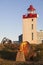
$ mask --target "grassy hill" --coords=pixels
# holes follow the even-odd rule
[[[3,64],[8,65],[12,65],[12,62],[14,64],[16,62],[14,62],[16,59],[17,52],[19,48],[19,45],[17,44],[4,44],[6,45],[0,44],[0,65],[5,65]],[[38,44],[40,45],[31,45],[34,51],[36,52],[37,56],[32,58],[34,59],[31,61],[30,59],[28,62],[35,62],[35,61],[39,62],[39,60],[42,64],[43,60],[43,44]],[[26,60],[26,64],[25,62],[24,65],[25,65],[29,65]],[[19,65],[22,65],[23,65],[23,62],[22,64]],[[18,65],[20,64],[15,64]],[[28,57],[27,56],[27,58],[28,58]],[[31,64],[30,63],[30,65],[31,65]]]

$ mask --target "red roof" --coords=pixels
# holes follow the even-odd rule
[[[35,9],[31,4],[30,7],[26,10],[30,11],[34,11]]]

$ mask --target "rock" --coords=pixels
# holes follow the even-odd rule
[[[25,59],[24,52],[22,51],[18,51],[16,58],[16,61],[25,61]]]

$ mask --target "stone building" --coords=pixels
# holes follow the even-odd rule
[[[41,30],[37,32],[37,43],[40,44],[38,43],[43,43],[43,30]]]
[[[23,15],[22,22],[22,26],[23,24],[22,29],[23,27],[22,33],[23,34],[19,36],[19,41],[22,41],[20,42],[24,41],[23,42],[26,41],[27,41],[31,44],[36,44],[43,43],[43,31],[37,31],[36,26],[37,28],[37,20],[38,16],[36,12],[35,13],[36,10],[31,4],[27,10],[29,12],[25,15]]]

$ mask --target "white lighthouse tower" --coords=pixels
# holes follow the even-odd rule
[[[27,41],[31,44],[37,44],[37,32],[36,28],[37,18],[37,14],[35,12],[36,9],[31,5],[30,6],[27,10],[28,11],[27,15],[23,15],[23,41]]]

